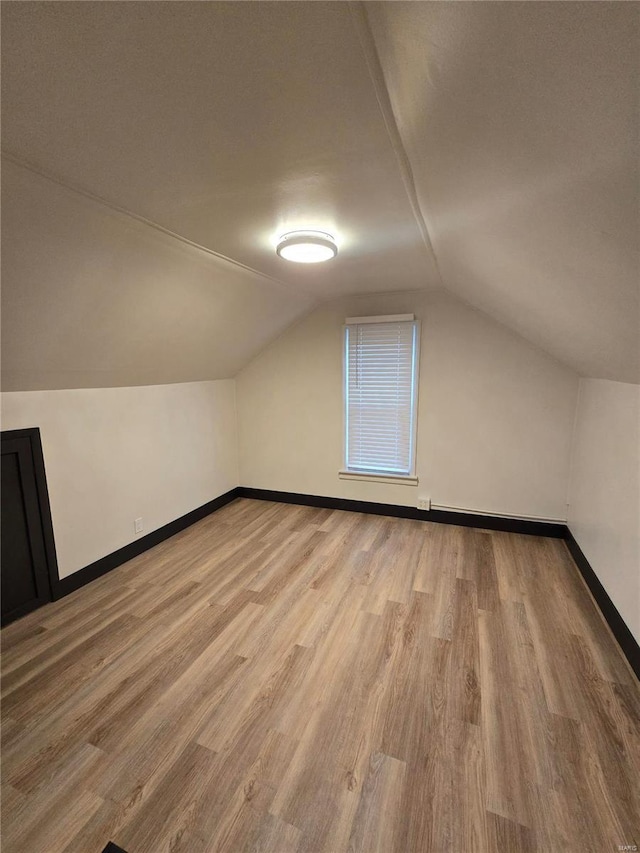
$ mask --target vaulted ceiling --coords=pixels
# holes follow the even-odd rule
[[[263,343],[317,301],[344,294],[443,287],[507,325],[584,375],[640,382],[640,308],[638,298],[638,43],[640,8],[629,3],[302,2],[4,3],[2,10],[3,153],[10,177],[2,200],[12,245],[28,219],[27,191],[15,168],[44,176],[57,193],[65,186],[168,234],[210,261],[215,287],[184,288],[179,272],[156,298],[181,312],[184,337],[172,343],[194,350],[178,373],[155,373],[155,382],[232,375]],[[288,264],[273,253],[274,237],[297,227],[319,227],[336,235],[340,249],[337,260],[313,268]],[[105,274],[93,284],[102,312],[91,320],[94,339],[109,324],[108,345],[125,349],[136,327],[110,314],[109,294],[119,290]],[[40,310],[23,295],[24,259],[11,256],[4,284],[10,317],[24,336],[24,315]],[[151,362],[167,345],[163,323],[146,323],[144,349]],[[218,352],[207,344],[209,314],[229,338]],[[85,344],[63,354],[69,366],[92,357]],[[56,283],[61,303],[72,298],[61,275]]]

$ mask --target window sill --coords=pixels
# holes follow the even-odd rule
[[[418,486],[418,477],[414,476],[393,474],[371,473],[356,471],[339,470],[338,475],[340,479],[362,481],[377,482],[391,484],[414,486]]]

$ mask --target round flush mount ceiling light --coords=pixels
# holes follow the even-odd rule
[[[317,263],[330,260],[337,255],[337,248],[334,238],[326,232],[307,230],[288,232],[280,237],[276,249],[277,255],[286,260],[298,263]]]

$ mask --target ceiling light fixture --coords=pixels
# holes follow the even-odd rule
[[[276,249],[277,255],[286,260],[298,263],[317,263],[326,261],[335,257],[338,251],[334,238],[328,233],[318,231],[306,230],[289,232],[280,237]]]

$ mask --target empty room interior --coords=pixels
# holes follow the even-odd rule
[[[3,2],[2,7],[2,851],[6,853],[619,853],[640,847],[640,265],[639,96],[640,6],[634,2]]]

